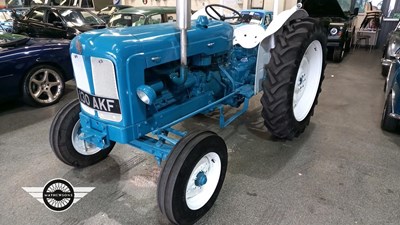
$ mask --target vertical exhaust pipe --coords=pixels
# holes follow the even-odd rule
[[[173,77],[173,82],[177,84],[182,84],[186,81],[187,75],[187,47],[188,43],[187,36],[187,30],[190,29],[191,25],[191,0],[177,0],[176,2],[177,14],[177,25],[180,30],[180,55],[181,59],[180,72],[179,77]]]

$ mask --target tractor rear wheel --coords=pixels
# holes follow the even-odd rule
[[[68,165],[76,167],[86,167],[94,164],[106,158],[113,148],[116,142],[110,141],[109,147],[102,149],[89,143],[87,143],[79,138],[81,131],[81,127],[79,118],[80,106],[78,100],[74,100],[66,105],[58,111],[51,125],[49,138],[51,147],[56,156],[63,162]]]
[[[203,216],[212,206],[216,200],[222,187],[227,168],[227,148],[223,139],[213,132],[207,131],[198,131],[190,133],[181,139],[176,145],[170,154],[160,174],[157,193],[158,203],[161,211],[173,224],[193,224]]]
[[[323,27],[315,19],[309,18],[305,18],[292,21],[281,29],[280,33],[275,36],[275,47],[271,51],[271,58],[266,67],[268,71],[268,75],[263,82],[263,95],[260,102],[263,104],[262,115],[265,121],[264,123],[273,136],[282,139],[291,139],[300,135],[308,125],[321,90],[321,86],[324,76],[326,53],[326,34]]]

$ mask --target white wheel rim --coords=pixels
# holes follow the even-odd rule
[[[81,133],[80,131],[81,126],[80,121],[79,119],[74,126],[72,132],[71,138],[72,140],[72,144],[75,150],[79,153],[83,155],[91,155],[95,154],[101,150],[102,149],[92,144],[88,143],[81,139],[79,137]]]
[[[219,155],[214,152],[210,152],[201,158],[193,169],[188,181],[186,188],[186,193],[185,197],[188,208],[192,210],[197,210],[204,206],[207,203],[214,193],[219,181],[221,172],[221,161]],[[200,178],[204,176],[206,177],[206,182],[200,182],[200,186],[199,183]]]
[[[308,47],[305,52],[301,61],[298,71],[296,79],[294,88],[293,101],[293,111],[295,119],[300,122],[300,121],[304,120],[310,111],[314,102],[318,89],[321,76],[323,59],[323,53],[321,44],[318,40],[314,40]]]

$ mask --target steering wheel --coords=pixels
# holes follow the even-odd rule
[[[224,21],[228,19],[238,19],[238,22],[232,23],[230,24],[236,24],[241,23],[242,16],[239,12],[234,9],[223,5],[217,4],[210,4],[205,7],[205,11],[210,18],[217,20]],[[220,14],[220,13],[215,9],[219,7],[219,8],[223,8],[233,12],[233,16],[226,17],[226,16]],[[209,12],[209,9],[213,11],[215,13],[213,16],[213,14]],[[214,15],[217,15],[219,18],[214,17]]]

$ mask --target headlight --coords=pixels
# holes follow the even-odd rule
[[[138,87],[136,91],[137,95],[141,101],[148,105],[149,105],[153,104],[156,98],[156,93],[154,89],[149,86],[146,85],[142,85]]]
[[[338,33],[338,29],[336,28],[331,28],[330,30],[330,34],[334,36],[335,35]]]

